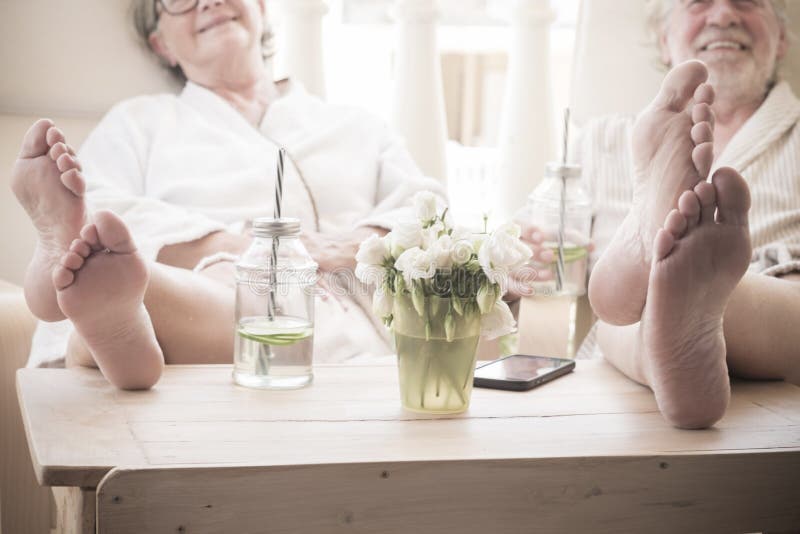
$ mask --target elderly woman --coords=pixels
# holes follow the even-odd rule
[[[671,68],[655,101],[636,118],[605,118],[587,127],[580,153],[591,179],[597,208],[594,239],[603,253],[590,276],[589,300],[600,319],[594,332],[601,353],[628,376],[652,388],[661,411],[674,425],[690,428],[708,427],[724,415],[730,396],[728,373],[755,379],[784,379],[800,384],[800,331],[797,327],[800,304],[800,104],[787,83],[778,78],[778,66],[790,43],[784,0],[716,0],[696,1],[650,0],[649,7],[663,62]]]
[[[67,354],[68,362],[96,363],[111,382],[121,388],[148,388],[158,380],[164,363],[231,362],[233,302],[231,257],[248,247],[247,225],[253,218],[272,215],[277,149],[287,150],[283,214],[300,218],[306,245],[329,280],[353,267],[357,244],[372,232],[383,233],[398,219],[413,193],[425,188],[441,193],[438,183],[421,175],[398,138],[381,122],[358,110],[329,105],[312,96],[293,80],[273,81],[264,0],[136,0],[137,28],[163,62],[186,82],[181,94],[144,96],[117,104],[96,127],[76,156],[59,129],[48,120],[40,120],[27,132],[12,178],[12,188],[39,231],[39,240],[23,286],[30,309],[43,321],[34,339],[33,364]],[[382,327],[374,321],[363,299],[367,292],[355,290],[344,296],[317,299],[316,361],[336,361],[389,351]]]

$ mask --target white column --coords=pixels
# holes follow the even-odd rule
[[[523,207],[529,194],[541,180],[546,162],[555,158],[552,125],[552,105],[549,70],[549,27],[555,17],[548,0],[514,0],[511,21],[511,44],[503,112],[499,133],[500,165],[497,201],[498,205],[494,217],[496,222],[510,219],[519,208]]]
[[[393,115],[394,125],[405,138],[410,153],[425,174],[440,179],[443,183],[446,179],[446,159],[445,148],[447,135],[440,58],[438,49],[436,27],[439,15],[436,0],[397,0],[395,10],[397,21],[397,42],[395,62],[394,103]]]
[[[283,24],[281,30],[282,53],[286,74],[300,81],[310,93],[325,99],[325,85],[323,55],[322,28],[322,17],[329,11],[325,0],[283,0],[281,4],[283,16]]]

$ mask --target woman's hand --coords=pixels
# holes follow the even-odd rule
[[[356,265],[355,256],[362,241],[372,234],[385,235],[389,230],[376,227],[361,227],[349,232],[334,236],[332,235],[306,231],[301,234],[301,239],[307,250],[312,257],[318,264],[321,271],[332,273],[343,270],[353,271]]]
[[[336,274],[344,270],[346,275],[351,277],[356,265],[355,256],[362,241],[374,234],[382,236],[389,232],[385,229],[377,227],[360,227],[350,232],[335,236],[306,231],[301,234],[301,240],[311,256],[319,265],[320,275],[317,284],[321,292],[319,297],[326,301],[331,297],[336,299],[346,312],[348,308],[341,294],[341,288],[337,287]]]

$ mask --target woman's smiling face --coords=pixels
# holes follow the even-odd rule
[[[179,65],[189,80],[203,79],[210,69],[216,69],[221,63],[237,62],[251,54],[261,57],[261,42],[264,29],[264,19],[265,9],[263,0],[198,0],[196,8],[180,15],[173,15],[164,10],[160,1],[157,6],[159,17],[157,29],[149,38],[152,48],[171,65]]]

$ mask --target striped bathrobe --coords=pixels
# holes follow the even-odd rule
[[[735,135],[713,164],[712,175],[717,168],[727,166],[739,171],[750,186],[752,202],[749,218],[753,253],[749,271],[774,276],[800,271],[800,126],[800,103],[787,82],[780,82],[771,91],[762,105]],[[586,185],[593,195],[594,209],[593,239],[596,245],[595,259],[603,252],[630,208],[633,191],[631,140],[634,117],[613,116],[591,121],[583,130],[578,149]],[[597,355],[593,328],[580,351],[581,358]]]

